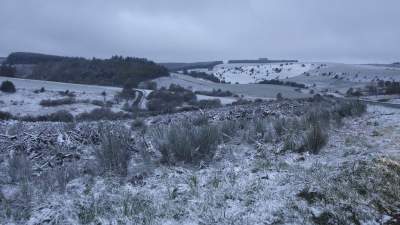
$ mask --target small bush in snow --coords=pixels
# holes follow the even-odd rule
[[[5,82],[4,80],[0,86],[0,91],[8,93],[15,93],[16,91],[16,89],[14,85],[11,81],[6,80]]]

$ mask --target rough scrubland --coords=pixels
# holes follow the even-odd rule
[[[398,154],[400,133],[400,112],[393,109],[372,106],[367,108],[361,103],[317,96],[311,99],[256,103],[198,111],[161,115],[132,120],[93,122],[20,122],[11,120],[0,122],[0,223],[5,224],[396,224],[399,214],[400,159]]]

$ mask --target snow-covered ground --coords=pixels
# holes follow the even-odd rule
[[[115,102],[114,98],[117,93],[121,91],[121,88],[108,86],[89,85],[54,82],[50,81],[35,80],[15,78],[0,77],[0,83],[6,80],[11,80],[18,90],[14,93],[8,93],[0,92],[0,110],[3,111],[8,112],[15,116],[36,115],[46,115],[61,110],[66,110],[75,115],[85,112],[88,112],[101,106],[92,104],[92,101],[113,101],[114,103],[110,109],[117,112],[122,110],[123,102]],[[67,90],[75,96],[76,103],[68,105],[64,105],[48,107],[44,107],[40,105],[40,101],[50,99],[52,100],[66,98],[66,97],[59,93],[67,91]],[[144,97],[139,103],[139,108],[146,109],[146,99]],[[140,91],[146,96],[152,91],[149,90],[136,89]],[[43,92],[38,92],[42,87],[46,90]],[[103,92],[107,93],[104,100]]]
[[[274,63],[252,64],[239,64],[234,63],[230,64],[220,64],[214,67],[212,71],[203,69],[195,70],[193,71],[205,72],[211,74],[226,82],[242,84],[256,83],[263,80],[281,79],[285,79],[303,74],[303,73],[313,69],[317,67],[317,64],[305,63]]]
[[[326,66],[309,71],[311,76],[321,76],[353,82],[362,83],[367,83],[377,79],[388,81],[400,81],[400,68],[379,66],[369,65],[345,64],[332,63],[328,63]]]
[[[219,224],[236,224],[244,225],[267,224],[384,224],[399,215],[400,209],[395,200],[400,197],[398,186],[400,166],[400,110],[374,106],[369,106],[366,114],[358,118],[346,118],[341,126],[331,125],[329,142],[317,155],[278,151],[282,146],[278,143],[247,143],[242,136],[220,145],[214,158],[211,163],[198,167],[183,165],[164,165],[141,158],[133,158],[129,168],[130,178],[124,182],[113,176],[93,176],[88,174],[69,180],[64,191],[55,191],[48,193],[35,192],[29,201],[31,207],[29,212],[20,212],[29,218],[22,223],[31,225],[48,223],[71,224],[184,224],[192,225]],[[0,186],[1,196],[7,200],[19,197],[18,193],[22,192],[16,184],[5,184]],[[83,167],[84,162],[92,163],[94,159],[86,155],[93,150],[93,146],[79,147],[68,154],[78,153],[82,155],[75,167]],[[56,136],[66,137],[75,133],[74,128],[59,125]],[[10,135],[23,125],[10,123],[0,127]],[[32,127],[37,125],[27,125],[25,133],[30,134]],[[5,161],[0,161],[0,171],[4,171]],[[61,142],[66,149],[73,142]],[[291,103],[283,102],[278,108]],[[35,156],[34,160],[40,160],[42,156]],[[11,220],[5,220],[0,222],[6,224]],[[4,173],[0,178],[5,179]]]
[[[320,62],[304,63],[293,63],[253,64],[222,64],[215,66],[212,70],[204,69],[193,69],[196,71],[212,74],[224,81],[232,83],[247,84],[256,83],[263,80],[279,79],[285,81],[291,81],[304,84],[318,92],[327,90],[331,92],[337,91],[344,93],[351,87],[356,88],[363,87],[369,83],[377,80],[400,81],[400,68],[383,66],[334,63],[324,63]]]
[[[187,75],[172,73],[170,77],[166,77],[158,78],[154,80],[158,85],[158,87],[168,87],[172,84],[177,84],[189,89],[196,91],[212,91],[213,89],[217,90],[220,89],[224,91],[229,91],[233,93],[241,96],[242,95],[246,98],[255,99],[253,98],[270,99],[275,99],[278,93],[280,93],[286,98],[303,98],[310,97],[310,94],[297,91],[292,87],[279,85],[259,84],[232,84],[216,83],[205,80],[199,79],[194,78]]]
[[[112,100],[114,97],[121,89],[112,87],[63,83],[46,81],[12,78],[0,77],[0,81],[9,80],[13,82],[17,90],[15,93],[8,93],[0,92],[0,107],[1,111],[9,112],[13,115],[18,116],[32,115],[33,116],[50,114],[60,110],[66,110],[75,115],[85,112],[87,112],[100,107],[91,103],[93,100],[104,101],[104,97],[101,93],[106,91],[106,100]],[[66,98],[59,93],[67,91],[67,90],[75,95],[75,99],[77,103],[73,104],[48,107],[41,106],[40,101],[50,99],[52,100]],[[121,105],[115,104],[111,110],[117,111],[121,111]],[[43,92],[33,92],[39,90],[43,87],[46,90]]]

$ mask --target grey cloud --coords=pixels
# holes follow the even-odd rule
[[[0,55],[6,55],[13,51],[31,51],[74,56],[97,57],[108,57],[115,54],[144,57],[159,61],[188,61],[221,59],[266,57],[277,58],[295,58],[303,60],[343,61],[354,62],[380,62],[400,60],[400,28],[398,28],[400,2],[396,0],[301,0],[232,0],[228,1],[216,0],[129,0],[124,1],[88,0],[84,1],[72,0],[0,0],[1,31],[0,36]]]

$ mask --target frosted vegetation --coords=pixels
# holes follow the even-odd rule
[[[54,123],[50,122],[33,123],[10,121],[0,123],[0,223],[5,224],[383,224],[390,224],[398,215],[400,168],[398,154],[400,127],[393,121],[398,121],[400,115],[398,111],[381,108],[367,108],[362,103],[328,98],[316,97],[312,99],[257,104],[191,113],[182,113],[115,122]]]

